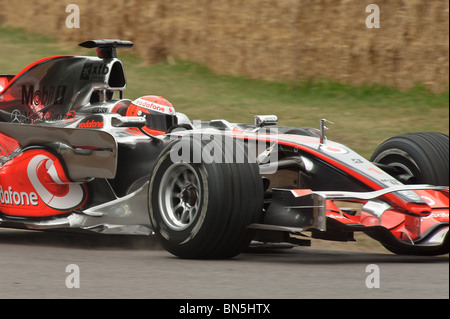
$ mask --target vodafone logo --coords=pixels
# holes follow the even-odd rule
[[[164,105],[149,101],[146,100],[142,98],[138,98],[132,102],[133,104],[144,108],[150,110],[156,111],[167,114],[175,114],[174,108],[169,106]]]
[[[37,206],[39,203],[37,194],[33,192],[28,193],[26,192],[20,192],[14,191],[11,186],[5,187],[5,190],[1,184],[0,187],[0,203],[5,205],[26,206]]]
[[[80,123],[78,126],[78,128],[102,128],[104,123],[100,121],[91,120],[89,121],[88,119],[88,121]]]
[[[333,146],[323,145],[322,144],[321,148],[324,152],[338,154],[344,154],[348,153],[348,151],[342,148]]]
[[[80,205],[83,201],[85,196],[84,190],[80,184],[64,183],[59,176],[53,160],[44,155],[35,155],[29,162],[27,168],[27,173],[30,181],[36,192],[38,197],[47,205],[52,208],[58,210],[68,210],[73,209]]]

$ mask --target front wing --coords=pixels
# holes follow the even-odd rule
[[[250,228],[262,230],[282,231],[299,234],[309,230],[314,238],[342,241],[353,240],[353,232],[360,231],[377,240],[387,248],[398,252],[423,254],[429,253],[448,253],[449,207],[448,195],[450,188],[427,185],[402,185],[371,192],[319,191],[300,189],[274,189],[273,203],[267,210],[263,224],[251,224]],[[427,207],[432,211],[421,216],[406,213],[387,203],[382,196],[397,192],[412,191],[418,192],[427,202]],[[340,208],[335,204],[339,202],[352,203],[363,203],[360,212]]]

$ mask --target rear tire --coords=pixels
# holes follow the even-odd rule
[[[150,180],[149,195],[149,212],[153,230],[167,251],[181,258],[199,259],[230,258],[242,252],[248,245],[253,235],[247,227],[262,213],[263,197],[262,179],[259,173],[259,166],[255,163],[237,163],[233,161],[225,161],[224,154],[231,151],[230,144],[234,150],[233,154],[246,151],[234,140],[230,143],[217,143],[213,140],[206,142],[195,138],[191,140],[183,138],[171,144],[163,151],[156,164]],[[194,161],[194,151],[203,150],[206,145],[211,146],[220,146],[213,151],[221,149],[221,160],[202,151],[201,161]],[[173,161],[171,155],[182,157],[187,154],[189,161]]]
[[[449,136],[441,133],[428,132],[422,133],[410,133],[397,136],[391,138],[382,143],[375,151],[370,160],[376,164],[388,165],[389,167],[394,168],[393,173],[389,172],[400,181],[405,184],[428,184],[440,186],[449,186]]]

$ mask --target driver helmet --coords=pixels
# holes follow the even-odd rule
[[[171,103],[161,96],[148,95],[150,96],[144,96],[137,99],[132,102],[129,107],[126,114],[128,116],[145,116],[146,120],[146,125],[143,129],[148,133],[154,135],[165,134],[169,129],[171,127],[177,124],[177,119],[175,110]]]

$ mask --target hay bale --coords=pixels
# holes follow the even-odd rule
[[[67,0],[61,1],[42,0],[35,2],[20,0],[12,1],[1,0],[0,22],[57,37],[65,42],[80,42],[87,39],[104,38],[124,38],[135,42],[135,52],[143,57],[148,63],[154,63],[170,57],[202,63],[216,72],[235,75],[244,75],[256,79],[284,81],[294,81],[304,79],[324,79],[353,84],[375,83],[408,90],[419,82],[435,92],[448,89],[449,49],[449,0],[377,0],[381,15],[381,28],[369,30],[364,23],[368,15],[365,11],[367,5],[374,1],[338,0],[229,0],[225,1],[203,0],[135,0],[121,1],[117,0],[77,1],[81,14],[81,28],[68,30],[65,25]]]

